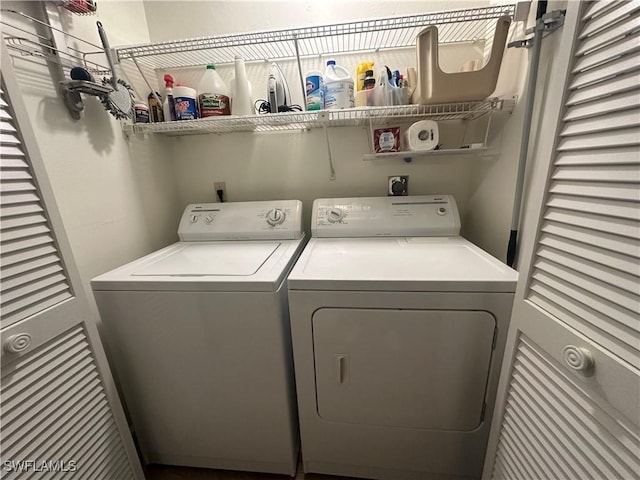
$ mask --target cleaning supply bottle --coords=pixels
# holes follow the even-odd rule
[[[217,72],[213,63],[206,66],[206,70],[197,88],[198,98],[199,114],[200,118],[204,118],[212,116],[227,115],[231,115],[231,109],[229,93],[229,89]]]
[[[392,82],[392,74],[388,67],[383,67],[380,71],[375,91],[375,104],[382,106],[393,105],[397,104],[395,101],[395,96],[394,92],[397,88]]]
[[[133,106],[134,114],[134,118],[133,116],[134,123],[150,123],[150,111],[148,106],[146,103],[139,101],[135,101]]]
[[[347,69],[341,66],[338,66],[334,60],[328,60],[323,80],[324,82],[324,97],[325,109],[337,109],[350,108],[354,106],[354,81],[350,76]]]
[[[393,86],[400,87],[400,78],[401,76],[399,70],[394,70],[392,74],[392,84]]]
[[[254,114],[254,109],[251,97],[251,86],[247,77],[244,59],[238,56],[236,56],[234,61],[235,77],[232,83],[231,114],[234,115],[250,115]]]
[[[305,77],[306,91],[306,110],[320,110],[324,108],[323,72],[319,71],[311,71],[306,73]]]
[[[374,88],[376,83],[373,70],[367,70],[366,73],[363,86],[363,90],[369,90]]]
[[[176,120],[193,120],[198,118],[197,98],[197,94],[196,90],[181,83],[177,83],[176,87],[173,90],[175,117]]]
[[[370,61],[366,61],[359,64],[356,69],[356,91],[360,91],[365,89],[364,84],[364,79],[365,81],[367,71],[372,70],[374,66],[374,62]]]
[[[375,90],[376,82],[373,70],[366,70],[365,78],[362,90],[356,93],[356,106],[376,106],[376,97],[377,91]]]
[[[151,92],[148,96],[148,103],[150,118],[150,122],[155,123],[164,121],[164,116],[162,102],[159,92]]]
[[[165,99],[163,103],[163,112],[165,121],[172,121],[176,119],[175,110],[175,104],[173,94],[173,88],[174,80],[172,76],[168,74],[164,74],[165,88]]]

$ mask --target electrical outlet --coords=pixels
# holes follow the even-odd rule
[[[409,175],[388,176],[388,196],[404,196],[408,195],[408,185]]]
[[[214,187],[216,200],[221,203],[227,201],[226,188],[224,180],[223,182],[214,182]]]

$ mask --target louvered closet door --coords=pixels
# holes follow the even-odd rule
[[[484,472],[485,479],[632,479],[640,477],[640,2],[568,2],[566,21],[555,57],[536,149],[538,153],[525,213],[521,271]]]
[[[63,267],[59,252],[43,207],[38,189],[7,103],[2,91],[0,118],[0,240],[3,244],[0,259],[0,273],[2,277],[2,295],[0,299],[1,318],[0,327],[6,327],[15,322],[21,320],[72,297],[69,281]]]
[[[0,477],[4,479],[52,478],[56,475],[71,475],[75,478],[100,480],[142,478],[142,472],[94,325],[87,322],[88,309],[52,197],[34,136],[29,124],[6,50],[2,44],[2,67],[0,99],[0,213],[0,338],[1,342],[0,415]]]

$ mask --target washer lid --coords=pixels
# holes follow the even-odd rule
[[[184,244],[182,248],[170,254],[144,266],[131,274],[134,276],[247,276],[255,274],[264,263],[280,246],[280,242],[253,243],[247,242],[229,242],[218,244],[214,248],[209,244]]]
[[[234,292],[276,292],[285,280],[286,276],[305,244],[305,238],[293,240],[277,240],[193,242],[178,242],[101,275],[91,280],[93,290],[199,291]]]
[[[430,291],[489,292],[515,292],[517,273],[484,251],[461,237],[414,237],[410,238],[312,238],[288,278],[289,290]]]

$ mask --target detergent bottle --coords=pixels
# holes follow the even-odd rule
[[[173,90],[175,120],[193,120],[198,118],[197,95],[197,91],[193,88],[186,86],[178,82]]]
[[[324,105],[325,109],[337,109],[350,108],[354,106],[354,81],[350,76],[348,70],[342,66],[338,66],[334,60],[328,60],[324,76]]]
[[[306,110],[320,110],[324,108],[324,96],[323,73],[320,71],[309,71],[305,76],[306,104]]]
[[[209,64],[197,88],[199,113],[201,119],[212,116],[227,115],[231,114],[229,91],[225,83],[217,72],[214,64]]]

